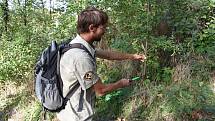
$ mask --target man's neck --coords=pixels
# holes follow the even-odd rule
[[[93,42],[90,35],[88,34],[82,33],[84,34],[80,34],[80,37],[85,40],[85,41],[91,45],[93,45]]]

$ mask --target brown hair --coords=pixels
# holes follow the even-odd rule
[[[100,25],[104,25],[108,22],[108,18],[107,14],[103,11],[95,8],[96,7],[87,7],[86,9],[82,11],[78,17],[77,25],[77,29],[78,33],[79,34],[87,32],[89,32],[89,27],[92,23],[94,27],[98,27]]]

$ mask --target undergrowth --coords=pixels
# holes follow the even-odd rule
[[[215,95],[213,91],[214,87],[210,85],[215,82],[210,75],[210,67],[203,66],[198,68],[200,70],[196,70],[196,66],[200,64],[196,62],[196,63],[189,63],[179,64],[174,68],[170,69],[172,71],[162,72],[162,74],[166,74],[165,78],[161,78],[161,80],[150,80],[150,78],[137,82],[132,86],[122,90],[114,92],[105,96],[101,98],[97,101],[97,112],[95,118],[96,121],[104,120],[107,121],[117,119],[125,119],[129,121],[140,121],[144,120],[151,121],[165,121],[172,120],[177,121],[206,120],[211,121],[215,120]],[[166,77],[170,75],[170,79]],[[120,73],[115,74],[120,76]],[[167,81],[169,83],[162,83]],[[112,78],[117,78],[115,77],[109,77]]]

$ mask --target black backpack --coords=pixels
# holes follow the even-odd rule
[[[85,46],[79,43],[69,44],[68,41],[64,43],[58,44],[57,45],[56,41],[52,41],[51,45],[45,49],[42,53],[42,54],[36,64],[35,71],[35,89],[36,95],[43,107],[45,111],[58,112],[63,109],[64,109],[66,104],[69,99],[68,96],[73,90],[70,90],[66,97],[63,97],[63,95],[62,91],[63,85],[62,80],[60,76],[60,67],[59,65],[61,56],[67,51],[70,49],[75,48],[83,49],[84,50],[92,57],[91,53],[88,50]],[[78,85],[76,86],[79,86],[79,82]]]

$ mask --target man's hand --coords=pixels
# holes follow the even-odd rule
[[[131,83],[130,79],[122,79],[117,82],[120,88],[126,87],[130,85],[131,85]]]
[[[133,58],[131,59],[135,60],[139,60],[143,62],[145,61],[146,57],[144,54],[133,54]]]

